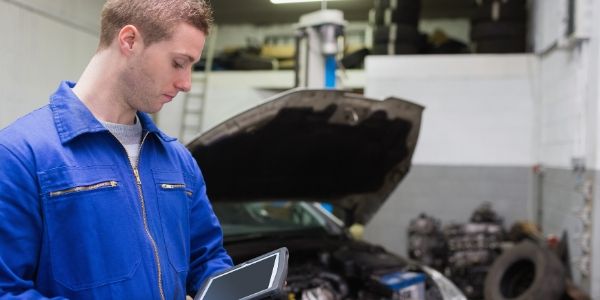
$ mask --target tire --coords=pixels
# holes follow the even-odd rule
[[[394,54],[399,55],[405,55],[418,54],[419,52],[419,46],[414,44],[400,43],[394,45]]]
[[[369,19],[370,23],[379,26],[387,26],[395,24],[409,25],[417,28],[420,17],[418,12],[406,10],[400,10],[388,8],[389,9],[372,9],[369,14]]]
[[[377,4],[377,0],[375,7],[370,14],[371,23],[375,25],[380,25],[403,24],[417,26],[420,18],[420,12],[421,10],[420,1],[410,0],[400,0],[398,1],[387,2],[384,4]]]
[[[394,5],[395,1],[389,0],[375,0],[374,3],[374,7],[376,10],[379,9],[384,9],[391,8],[393,4]]]
[[[492,21],[488,22],[473,23],[471,29],[471,39],[475,41],[487,39],[504,38],[516,38],[525,37],[527,32],[526,24],[521,22],[499,21],[497,22]]]
[[[378,13],[376,9],[370,9],[369,12],[368,20],[369,24],[376,26],[381,26],[386,24],[383,23],[382,14],[380,13]]]
[[[514,5],[519,2],[511,1],[506,2],[500,1],[492,2],[491,0],[478,5],[476,3],[470,20],[477,22],[490,21],[520,21],[524,23],[527,19],[528,13],[527,9],[525,5]]]
[[[494,2],[500,2],[502,6],[503,6],[510,10],[522,9],[527,7],[527,0],[473,0],[475,6],[480,7],[485,6],[489,6]]]
[[[475,53],[521,53],[526,52],[526,42],[524,38],[520,39],[498,39],[480,40],[475,43]]]
[[[420,0],[398,0],[397,6],[391,11],[391,15],[390,20],[394,20],[393,23],[411,25],[417,27],[420,19],[421,8],[421,4]]]
[[[550,300],[559,300],[565,291],[565,269],[554,253],[530,241],[523,241],[511,249],[507,250],[499,257],[495,261],[489,270],[485,280],[484,292],[485,296],[485,300],[535,300],[539,299]]]
[[[392,14],[387,18],[393,23],[411,25],[417,27],[420,19],[420,9],[406,9],[398,8],[390,12]]]
[[[386,43],[382,44],[375,44],[371,52],[376,55],[402,55],[419,54],[419,46],[415,44],[405,43]]]
[[[375,28],[373,34],[373,38],[374,44],[384,44],[396,42],[396,43],[400,42],[417,43],[420,38],[420,34],[416,27],[405,25],[391,25],[389,26],[383,26]]]
[[[421,5],[421,0],[375,0],[374,3],[374,8],[377,9],[385,9],[389,8],[394,9],[399,8],[407,10],[416,11],[420,11]]]
[[[371,50],[371,54],[374,55],[387,55],[392,53],[388,53],[388,45],[386,44],[374,44]]]
[[[384,9],[372,9],[372,11],[370,17],[370,22],[375,25],[378,26],[387,26],[393,24],[391,23],[395,21],[396,20],[391,18],[392,14],[391,13],[392,9],[388,8]]]

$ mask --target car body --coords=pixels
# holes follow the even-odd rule
[[[234,261],[238,263],[285,245],[290,251],[287,292],[295,299],[390,299],[394,297],[390,290],[381,287],[375,279],[379,276],[396,272],[413,272],[425,274],[427,299],[465,299],[458,289],[443,276],[435,271],[386,251],[383,247],[353,238],[348,229],[350,225],[367,223],[409,171],[419,132],[423,107],[401,99],[389,98],[381,101],[338,90],[311,90],[299,89],[285,92],[260,105],[222,123],[189,143],[188,147],[202,169],[208,188],[207,192],[224,230],[224,244]],[[331,204],[336,215],[323,208],[323,202]]]

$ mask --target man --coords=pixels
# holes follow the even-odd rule
[[[145,113],[156,113],[179,92],[190,90],[192,65],[199,59],[211,21],[211,10],[203,0],[108,0],[103,9],[99,48],[77,83],[63,82],[51,97],[48,105],[21,118],[0,132],[0,299],[182,299],[195,293],[210,274],[231,266],[232,262],[222,246],[222,231],[207,199],[204,181],[195,161],[185,147],[160,131]]]

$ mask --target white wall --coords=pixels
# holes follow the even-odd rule
[[[66,1],[50,1],[0,0],[0,34],[3,38],[0,51],[0,98],[3,103],[0,113],[0,128],[9,124],[18,117],[48,103],[48,97],[56,88],[61,80],[76,80],[95,51],[98,40],[99,17],[102,1],[94,0]]]
[[[597,152],[600,150],[598,120],[600,116],[598,90],[600,51],[600,21],[597,16],[600,15],[600,3],[596,1],[581,0],[577,3],[589,5],[587,13],[582,15],[594,24],[589,39],[570,44],[563,36],[566,2],[559,0],[536,0],[534,4],[534,31],[536,50],[540,55],[539,72],[539,128],[540,134],[538,139],[540,163],[550,169],[561,170],[567,175],[573,167],[573,160],[584,162],[587,169],[592,171],[586,174],[571,172],[571,178],[562,177],[560,181],[551,180],[558,172],[546,174],[549,179],[544,184],[544,189],[551,192],[544,194],[544,213],[549,216],[542,224],[544,230],[556,232],[568,229],[570,236],[569,242],[575,280],[591,291],[592,299],[600,299],[600,235],[600,206],[596,205],[587,213],[582,213],[586,204],[586,191],[580,184],[598,181],[600,166]],[[583,250],[591,247],[591,264],[587,267],[580,267],[581,260],[585,258]],[[584,219],[592,219],[591,230],[584,227]],[[582,270],[588,268],[592,271],[587,277]],[[587,234],[593,237],[588,241],[581,238]],[[594,202],[600,199],[595,190]],[[593,188],[600,188],[596,183]]]
[[[495,166],[530,166],[535,163],[534,124],[532,118],[535,106],[533,85],[536,61],[532,55],[447,55],[425,56],[368,56],[366,63],[366,96],[377,98],[392,96],[403,98],[424,105],[425,109],[419,141],[413,159],[413,164]]]
[[[274,93],[265,89],[288,89],[293,87],[294,79],[292,71],[250,71],[228,72],[212,72],[208,79],[207,96],[202,117],[202,129],[205,131],[217,125],[223,121],[259,104]],[[181,119],[183,115],[183,102],[185,95],[180,93],[172,102],[164,106],[158,116],[158,122],[161,128],[168,134],[176,137],[180,136]],[[196,73],[193,77],[199,83],[204,73]],[[202,89],[202,84],[194,83],[198,90]],[[185,138],[182,142],[189,142]]]
[[[587,16],[592,18],[595,25],[590,39],[578,42],[569,42],[564,36],[565,26],[566,2],[562,0],[542,1],[534,1],[532,25],[536,51],[539,55],[539,81],[540,141],[540,163],[550,167],[571,168],[573,159],[582,159],[589,168],[600,169],[600,163],[597,159],[596,149],[600,149],[597,145],[596,128],[598,92],[597,84],[598,76],[598,64],[600,56],[598,44],[600,20],[591,17],[600,13],[600,7],[596,1],[580,0],[580,3],[587,2],[591,14]]]
[[[588,111],[586,107],[587,95],[585,86],[589,75],[589,68],[590,50],[589,45],[582,45],[581,48],[570,50],[557,49],[541,58],[539,66],[540,82],[540,122],[541,134],[539,138],[540,148],[540,162],[547,166],[566,168],[571,168],[571,159],[580,158],[584,159],[589,163],[595,156],[588,149],[588,144],[586,138],[586,115]]]
[[[207,94],[204,113],[202,119],[202,132],[208,130],[229,118],[266,101],[270,97],[281,91],[293,88],[294,84],[294,73],[290,69],[280,71],[227,71],[211,72],[208,79]],[[183,100],[186,95],[180,94],[173,102],[164,106],[158,116],[158,122],[160,126],[166,133],[175,137],[180,136],[181,119],[183,112]],[[364,88],[365,82],[364,72],[360,70],[347,70],[343,72],[338,70],[338,87],[343,88]],[[193,75],[194,81],[194,89],[200,90],[203,85],[199,83],[204,74],[200,72]],[[189,142],[187,138],[182,142]]]
[[[600,2],[594,1],[594,6],[592,6],[594,18],[592,36],[593,41],[590,47],[590,51],[593,55],[589,62],[590,71],[588,79],[586,83],[586,88],[589,101],[586,104],[587,113],[593,115],[586,120],[588,130],[586,135],[589,141],[588,153],[593,153],[593,159],[590,159],[590,163],[596,171],[596,174],[600,174],[600,162],[598,150],[600,152],[600,139],[598,135],[600,131],[600,89],[599,85],[600,79],[600,17]],[[600,190],[600,185],[596,185],[594,193],[595,197],[592,206],[592,240],[591,283],[591,292],[594,299],[600,299],[600,204],[600,193],[597,192]],[[600,180],[596,177],[596,181]]]
[[[533,39],[535,52],[539,53],[548,48],[559,38],[560,33],[564,28],[560,21],[562,18],[561,16],[564,12],[566,8],[566,2],[563,0],[533,0],[531,12],[533,20],[530,23],[532,26]]]

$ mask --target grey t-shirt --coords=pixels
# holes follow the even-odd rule
[[[121,124],[106,122],[99,120],[119,141],[124,147],[126,151],[130,161],[131,165],[136,169],[137,165],[142,134],[142,129],[141,125],[139,121],[136,116],[135,124],[131,125]]]

